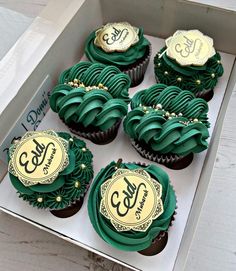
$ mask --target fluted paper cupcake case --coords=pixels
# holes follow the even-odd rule
[[[186,168],[189,164],[190,165],[193,159],[193,153],[191,153],[185,156],[180,156],[176,154],[160,154],[150,150],[146,149],[143,145],[138,142],[134,140],[131,141],[132,145],[141,156],[147,159],[157,163],[162,164],[171,169],[173,169],[178,170]]]
[[[144,59],[137,65],[134,64],[134,67],[127,69],[121,69],[123,73],[127,74],[130,77],[131,81],[131,87],[134,87],[138,85],[143,81],[144,75],[147,69],[148,64],[149,64],[151,53],[151,45],[149,45],[148,50],[148,52]]]
[[[121,122],[122,121],[118,121],[111,127],[107,130],[105,131],[87,132],[81,130],[83,129],[77,129],[68,125],[70,131],[79,136],[89,140],[96,144],[107,144],[111,142],[116,138]]]

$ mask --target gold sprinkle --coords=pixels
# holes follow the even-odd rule
[[[81,186],[79,181],[76,181],[74,184],[75,188],[80,188],[80,186]]]
[[[37,202],[42,203],[43,202],[43,198],[42,197],[38,197],[37,200]]]
[[[84,164],[82,164],[80,165],[82,169],[85,169],[86,167],[86,165]]]
[[[179,76],[177,79],[177,82],[181,82],[182,80],[181,76],[180,78]]]
[[[56,199],[57,202],[61,202],[62,201],[62,197],[61,196],[57,196]]]
[[[196,80],[196,84],[199,85],[201,84],[201,80],[197,79],[199,80]]]

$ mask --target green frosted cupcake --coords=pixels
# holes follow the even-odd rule
[[[167,85],[174,85],[186,90],[191,91],[196,97],[200,97],[208,101],[212,98],[214,94],[213,90],[217,84],[218,80],[223,74],[224,70],[221,61],[221,57],[219,53],[215,51],[212,39],[204,35],[199,30],[182,31],[179,30],[171,37],[166,40],[166,46],[161,49],[154,58],[154,71],[156,76],[157,82],[163,83]]]
[[[106,144],[110,142],[116,137],[121,121],[127,113],[129,100],[128,90],[130,86],[130,80],[128,76],[120,72],[119,69],[113,66],[108,66],[98,63],[93,64],[89,62],[80,62],[62,73],[59,79],[59,83],[52,91],[50,98],[50,103],[51,109],[59,115],[59,116],[70,129],[73,132],[97,144]]]
[[[136,93],[131,102],[131,109],[124,121],[124,131],[132,139],[132,144],[135,148],[144,158],[163,164],[168,167],[174,169],[181,169],[189,165],[192,161],[194,153],[199,153],[207,149],[208,145],[207,140],[209,136],[208,129],[210,125],[207,115],[208,107],[206,101],[200,98],[195,98],[193,94],[189,91],[181,89],[175,86],[167,86],[163,84],[156,84],[149,88]]]
[[[96,177],[91,187],[88,202],[88,211],[91,222],[95,230],[102,239],[109,244],[118,249],[126,251],[137,251],[144,255],[155,255],[163,250],[167,242],[168,236],[167,232],[170,226],[174,216],[176,207],[176,197],[173,189],[170,184],[168,175],[160,168],[154,165],[142,165],[134,163],[123,163],[121,160],[116,163],[114,161],[100,171]]]
[[[113,65],[119,68],[123,72],[130,76],[132,82],[131,86],[136,86],[142,81],[150,59],[151,51],[151,47],[150,43],[144,36],[143,29],[134,27],[126,22],[120,22],[118,23],[109,23],[94,31],[89,35],[86,41],[85,46],[85,53],[89,60],[93,62],[99,62],[108,65]]]
[[[9,151],[9,174],[11,182],[20,197],[34,207],[49,210],[55,215],[59,217],[68,217],[78,212],[83,202],[83,198],[93,177],[93,173],[92,160],[93,156],[91,152],[86,148],[86,144],[81,140],[70,136],[70,134],[63,132],[55,132],[49,129],[48,131],[28,132],[18,141],[11,145]]]

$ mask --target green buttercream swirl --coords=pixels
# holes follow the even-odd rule
[[[124,121],[124,131],[134,140],[144,142],[155,152],[163,154],[170,153],[180,155],[187,155],[191,153],[198,153],[204,150],[208,147],[207,139],[209,135],[208,129],[210,125],[207,118],[208,106],[205,100],[199,98],[195,98],[193,94],[189,91],[184,91],[175,86],[167,86],[163,84],[156,84],[149,88],[135,94],[132,100],[131,105],[132,111],[130,111]],[[157,109],[156,107],[161,105],[161,108]]]
[[[203,91],[203,90],[214,89],[218,81],[218,78],[222,76],[224,71],[223,67],[221,63],[221,57],[218,52],[207,61],[205,65],[199,66],[189,65],[191,66],[182,66],[172,59],[168,57],[165,52],[159,59],[159,56],[167,49],[164,46],[157,54],[154,59],[154,70],[157,80],[161,83],[168,85],[174,85],[179,87],[190,91],[196,94]]]
[[[142,28],[139,28],[139,41],[128,49],[127,51],[123,52],[113,52],[109,53],[104,51],[103,49],[99,47],[94,44],[95,34],[96,30],[91,33],[88,37],[85,44],[85,53],[88,59],[93,62],[99,62],[108,65],[113,65],[117,66],[122,69],[123,69],[128,65],[135,63],[135,62],[143,57],[147,51],[150,45],[150,42],[144,37]]]
[[[61,137],[69,141],[69,165],[63,170],[52,184],[39,184],[27,187],[26,187],[20,182],[18,178],[9,173],[11,182],[16,189],[19,195],[19,197],[28,202],[32,206],[40,208],[53,210],[58,209],[62,209],[67,207],[76,200],[77,200],[81,197],[83,197],[88,188],[90,182],[93,177],[93,169],[92,164],[93,156],[91,152],[86,148],[85,142],[75,137],[71,137],[70,134],[63,132],[56,133]],[[56,198],[60,195],[61,201],[57,201]],[[42,199],[39,201],[38,199]]]
[[[173,189],[170,184],[168,175],[160,168],[154,165],[151,165],[143,167],[151,176],[155,180],[159,182],[162,186],[162,198],[164,209],[164,211],[161,216],[154,220],[146,232],[141,232],[130,230],[131,231],[118,232],[113,226],[108,219],[103,216],[99,211],[101,199],[100,189],[102,184],[112,176],[116,170],[116,163],[113,161],[106,167],[101,170],[96,177],[91,187],[88,202],[88,211],[91,222],[96,231],[102,239],[116,248],[121,250],[130,251],[139,251],[151,246],[152,240],[158,236],[160,232],[167,231],[175,211],[176,205],[176,197]],[[129,163],[121,163],[120,168],[128,169],[132,170],[140,168],[142,167],[138,165]]]

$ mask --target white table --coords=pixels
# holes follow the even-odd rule
[[[235,119],[236,111],[236,89],[235,89],[230,100],[225,119],[216,160],[208,191],[200,216],[195,234],[188,255],[186,265],[182,270],[191,271],[197,271],[201,270],[212,271],[225,271],[236,270],[236,180],[235,182],[236,174],[236,123]],[[111,271],[127,271],[128,269],[113,263],[103,258],[51,235],[17,219],[0,212],[0,271],[14,271],[18,270],[31,271],[62,271],[66,270],[71,271]],[[28,16],[35,17],[49,0],[5,0],[0,2],[0,6],[7,7],[23,13]]]

